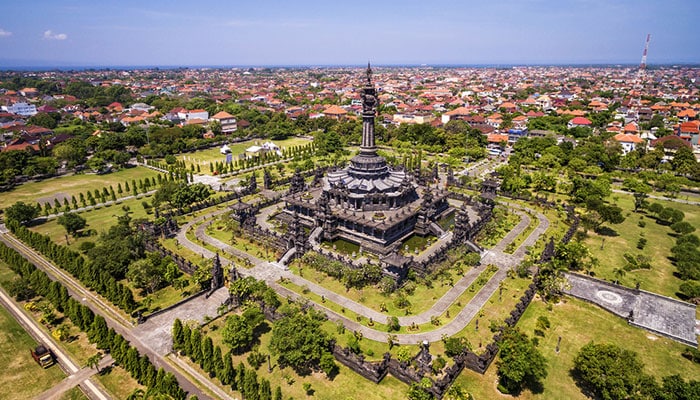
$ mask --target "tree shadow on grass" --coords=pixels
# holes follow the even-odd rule
[[[596,231],[597,234],[603,236],[614,237],[619,236],[619,233],[613,229],[607,226],[602,226],[604,227],[599,227]]]

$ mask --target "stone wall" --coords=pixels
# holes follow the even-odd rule
[[[151,252],[158,252],[162,257],[170,256],[180,270],[188,274],[193,274],[197,267],[188,260],[164,247],[159,243],[153,239],[147,239],[144,243],[145,250]]]

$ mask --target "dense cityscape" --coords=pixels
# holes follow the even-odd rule
[[[125,2],[97,6],[76,0],[69,2],[38,2],[36,9],[8,3],[0,20],[0,383],[0,399],[243,399],[247,400],[328,399],[626,399],[671,400],[700,399],[700,238],[700,51],[695,40],[697,4],[683,0],[671,4],[585,1],[421,4],[413,1],[341,4],[303,2],[169,4]]]

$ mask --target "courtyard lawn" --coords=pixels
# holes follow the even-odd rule
[[[490,279],[495,273],[497,269],[493,268],[486,268],[464,292],[458,296],[454,302],[448,307],[446,311],[439,315],[434,315],[436,319],[435,323],[430,322],[419,325],[410,326],[406,325],[400,327],[399,331],[393,332],[388,331],[387,319],[383,318],[377,321],[370,321],[363,316],[351,311],[347,310],[342,306],[332,301],[325,299],[318,295],[310,291],[305,287],[301,287],[288,281],[281,283],[281,285],[308,299],[352,320],[354,320],[363,325],[381,331],[392,333],[410,334],[428,332],[437,329],[442,325],[446,324],[452,321],[462,309],[481,289]],[[405,311],[401,313],[397,311],[393,313],[385,313],[389,315],[401,316],[406,315]],[[501,311],[506,315],[513,308],[511,307]],[[508,288],[504,283],[504,294]],[[517,302],[518,298],[513,303]]]
[[[70,197],[74,195],[79,200],[79,193],[87,194],[87,191],[101,190],[106,187],[108,190],[110,185],[117,191],[117,185],[121,184],[124,191],[121,195],[117,193],[117,197],[122,197],[132,194],[125,191],[125,182],[131,183],[133,179],[138,183],[140,179],[157,177],[158,172],[144,167],[134,167],[120,170],[112,173],[100,175],[94,174],[79,174],[52,178],[37,182],[31,182],[25,183],[8,192],[0,193],[0,203],[4,209],[18,201],[22,201],[29,204],[49,201],[53,204],[53,198],[67,196],[70,202]]]
[[[214,147],[205,150],[201,150],[191,153],[184,153],[177,156],[177,159],[186,163],[188,172],[191,169],[190,165],[195,165],[199,164],[201,174],[211,175],[209,163],[225,162],[226,156],[220,153],[220,147]],[[235,161],[244,153],[246,149],[254,145],[259,145],[268,140],[262,139],[256,139],[243,142],[228,144]],[[272,141],[282,149],[289,148],[295,146],[302,146],[311,143],[309,139],[297,137],[293,137],[279,141]]]
[[[453,270],[448,271],[449,278],[445,277],[438,282],[433,282],[433,287],[429,288],[423,284],[416,284],[414,293],[405,296],[411,305],[407,308],[398,308],[393,304],[397,294],[392,294],[388,296],[383,295],[378,288],[370,286],[360,289],[351,288],[347,290],[342,282],[324,273],[302,265],[302,274],[299,273],[299,260],[288,265],[291,272],[334,292],[380,312],[382,303],[386,308],[385,314],[400,316],[422,313],[428,309],[451,288],[450,282],[456,282],[463,275]]]
[[[162,288],[150,294],[146,294],[134,286],[133,283],[125,279],[120,282],[130,288],[137,303],[141,305],[140,309],[147,316],[150,314],[171,306],[189,296],[196,294],[200,290],[197,284],[190,282],[187,286],[182,289],[177,289],[170,285]]]
[[[566,298],[563,302],[553,305],[552,310],[547,311],[547,305],[538,300],[534,300],[524,314],[518,326],[523,332],[532,337],[538,317],[544,315],[550,320],[551,326],[545,333],[545,337],[538,337],[540,350],[548,361],[548,375],[544,382],[544,392],[536,395],[526,390],[519,398],[524,399],[588,399],[575,384],[569,373],[573,365],[573,360],[581,347],[593,339],[598,343],[611,343],[636,352],[645,366],[645,373],[655,376],[658,383],[661,377],[678,373],[685,379],[696,379],[700,374],[700,365],[687,360],[680,355],[686,346],[635,327],[628,325],[626,321],[603,310],[598,307],[576,299]],[[494,362],[484,376],[470,371],[463,372],[456,382],[479,399],[484,398],[506,398],[496,390],[496,367]],[[559,354],[555,350],[559,336],[562,337]]]
[[[10,400],[34,397],[55,385],[66,377],[58,365],[45,369],[39,366],[32,358],[29,350],[38,345],[29,335],[5,309],[4,307],[0,307],[0,367],[0,380],[3,384],[3,389],[0,393],[0,399]]]
[[[499,207],[495,208],[493,217],[476,236],[475,241],[476,243],[485,248],[490,248],[496,245],[514,228],[518,225],[521,219],[519,215],[511,212],[506,208]]]
[[[596,277],[610,281],[619,279],[621,284],[628,287],[634,287],[638,280],[641,289],[671,297],[677,298],[676,293],[682,281],[674,275],[676,269],[668,258],[670,254],[670,248],[675,245],[676,237],[671,235],[673,231],[667,226],[658,224],[651,214],[637,213],[633,212],[633,196],[617,193],[612,197],[617,199],[616,204],[621,207],[626,218],[624,222],[618,225],[606,225],[615,232],[618,236],[605,236],[589,231],[587,237],[584,242],[590,250],[593,257],[598,259],[599,265],[592,269]],[[623,256],[626,252],[634,255],[641,254],[651,258],[651,269],[643,269],[628,271],[621,278],[615,274],[614,270],[624,267],[627,263]],[[685,220],[700,230],[700,208],[695,205],[689,205],[667,201],[648,199],[652,202],[657,202],[666,207],[670,207],[683,211],[685,215]],[[636,245],[641,236],[647,240],[646,247],[642,250],[637,249]],[[644,227],[639,226],[640,221],[644,223]]]
[[[510,313],[518,302],[531,282],[531,279],[513,278],[506,278],[500,285],[503,289],[502,294],[499,294],[500,289],[495,291],[477,314],[457,336],[463,336],[467,338],[471,344],[474,352],[480,355],[484,351],[487,345],[492,342],[495,333],[490,330],[491,322],[498,326],[503,326]]]

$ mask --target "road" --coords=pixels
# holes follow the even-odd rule
[[[0,241],[15,249],[38,268],[46,272],[52,280],[57,280],[65,285],[69,295],[89,307],[94,313],[104,317],[108,325],[121,335],[139,350],[140,354],[146,354],[157,369],[161,367],[166,371],[171,372],[177,379],[180,385],[190,396],[195,395],[200,399],[211,399],[211,397],[200,389],[186,376],[166,360],[166,358],[140,341],[139,337],[132,333],[132,324],[124,317],[116,311],[97,295],[89,291],[73,278],[55,266],[38,253],[9,234],[0,232]],[[79,368],[75,367],[69,373],[75,373]],[[206,385],[207,380],[200,382]]]
[[[0,289],[0,302],[11,314],[26,331],[38,342],[50,347],[56,356],[58,363],[65,372],[69,375],[68,379],[80,371],[80,369],[75,361],[66,353],[61,348],[51,336],[45,333],[37,322],[27,314],[23,307],[17,305],[14,301],[4,290]],[[76,385],[79,383],[84,390],[91,399],[107,400],[111,398],[108,394],[104,393],[93,381],[86,376],[80,380],[76,380]],[[57,398],[52,396],[44,397],[43,395],[38,398],[45,399]],[[63,392],[57,391],[58,396]],[[27,351],[27,357],[31,356]],[[64,391],[70,388],[68,386]]]

